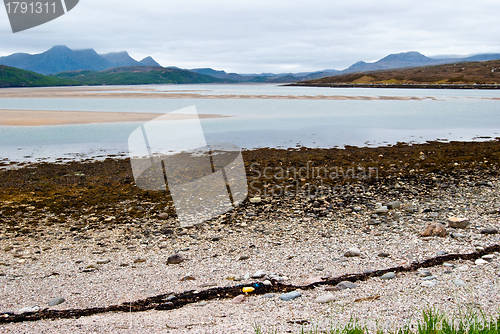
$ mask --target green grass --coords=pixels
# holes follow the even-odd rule
[[[46,76],[33,72],[15,68],[11,67],[5,66],[0,65],[0,88],[15,87],[37,87],[56,86],[60,86],[77,85],[78,83],[74,81],[70,80],[54,78],[55,77]]]
[[[109,70],[99,72],[87,70],[81,71],[64,72],[53,75],[54,78],[76,81],[83,85],[130,85],[153,84],[177,84],[200,83],[205,83],[224,82],[224,80],[218,79],[210,76],[188,71],[171,68],[167,68],[144,71],[128,71],[125,67],[123,70],[114,72]]]
[[[352,318],[345,326],[337,327],[332,320],[330,328],[320,328],[316,326],[312,329],[305,329],[304,327],[297,333],[302,334],[404,334],[496,334],[500,333],[500,316],[496,318],[487,316],[481,311],[470,309],[465,312],[460,312],[453,316],[448,316],[436,309],[428,309],[423,311],[422,318],[412,325],[392,331],[377,330],[361,325],[358,319]],[[261,325],[255,324],[253,327],[255,334],[278,334],[279,332],[275,329],[263,329]]]

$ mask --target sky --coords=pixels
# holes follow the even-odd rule
[[[182,68],[197,68],[206,67],[240,73],[258,73],[269,72],[280,73],[314,71],[325,69],[343,69],[358,61],[375,61],[389,54],[410,51],[418,51],[428,56],[455,54],[500,53],[500,27],[498,20],[500,0],[443,0],[396,1],[388,0],[335,0],[311,1],[253,0],[249,1],[231,0],[150,0],[134,1],[112,0],[80,0],[79,4],[64,16],[43,25],[13,35],[5,10],[0,9],[0,55],[4,56],[15,52],[40,53],[56,45],[66,45],[72,49],[94,48],[98,53],[125,51],[138,60],[150,55],[163,66],[176,66]]]

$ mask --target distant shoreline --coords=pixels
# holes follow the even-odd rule
[[[500,85],[496,84],[388,84],[376,83],[372,84],[366,83],[361,84],[355,83],[302,83],[298,82],[300,83],[295,83],[283,85],[284,86],[316,87],[346,88],[389,88],[432,89],[500,89]]]

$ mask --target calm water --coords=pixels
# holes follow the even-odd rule
[[[299,145],[311,147],[330,147],[348,145],[382,145],[399,142],[421,142],[438,139],[455,140],[473,140],[478,137],[498,137],[500,132],[500,100],[491,100],[500,97],[500,91],[388,89],[284,87],[273,85],[159,85],[131,87],[131,92],[145,89],[152,92],[192,93],[208,95],[326,95],[360,96],[375,97],[382,96],[417,97],[425,100],[287,100],[265,99],[0,99],[0,109],[100,111],[166,113],[195,104],[199,114],[220,114],[234,117],[201,120],[207,142],[229,142],[244,148],[271,147],[295,147]],[[12,160],[34,160],[44,158],[73,158],[122,153],[126,153],[128,135],[142,123],[109,123],[105,124],[28,127],[0,127],[0,157]]]

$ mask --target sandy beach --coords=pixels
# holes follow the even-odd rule
[[[106,123],[113,122],[141,122],[148,121],[163,115],[158,113],[134,113],[112,112],[100,112],[60,111],[32,110],[10,110],[0,109],[0,126],[44,126],[51,125],[74,124]],[[196,117],[203,119],[210,118],[227,117],[225,116],[210,114],[201,114],[197,116],[177,114],[168,114],[168,120],[179,120],[192,119]]]
[[[144,333],[255,333],[255,326],[261,326],[264,332],[299,333],[302,327],[328,329],[332,325],[346,324],[353,316],[371,327],[378,321],[387,326],[402,326],[410,319],[419,320],[422,310],[434,306],[451,314],[464,307],[482,311],[495,316],[500,299],[497,290],[500,255],[497,251],[472,257],[466,255],[499,244],[500,195],[498,141],[481,143],[435,143],[374,148],[276,150],[262,149],[243,152],[251,189],[249,198],[261,200],[246,201],[238,208],[201,225],[184,229],[179,226],[171,200],[164,192],[142,191],[135,187],[128,160],[122,159],[86,163],[42,164],[1,171],[0,200],[0,284],[4,298],[0,299],[0,323],[5,333],[75,332]],[[291,167],[321,166],[330,169],[356,167],[356,178],[318,178],[310,173],[297,177],[276,179],[257,172],[283,165]],[[417,270],[395,271],[394,278],[385,279],[376,271],[392,268],[410,268],[412,264],[448,254],[459,254]],[[338,276],[365,273],[362,279],[338,285]],[[377,179],[358,177],[364,168],[378,169]],[[298,184],[298,191],[279,195],[278,188]],[[421,234],[433,223],[443,229],[434,235]],[[300,297],[287,301],[282,299],[284,292],[299,291]],[[22,308],[39,306],[40,312],[21,314]],[[57,310],[71,318],[49,318]],[[210,289],[221,291],[209,298],[204,297]],[[182,255],[180,262],[172,263],[171,255]],[[239,293],[247,299],[239,303],[233,299]],[[53,306],[47,304],[55,298],[64,302]],[[118,311],[97,311],[115,305]],[[255,287],[253,292],[243,292],[242,287]]]

